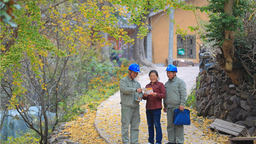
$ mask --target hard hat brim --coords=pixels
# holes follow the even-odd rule
[[[132,70],[130,71],[137,72],[141,73],[141,71],[136,71]],[[130,70],[130,69],[129,68],[129,70]]]

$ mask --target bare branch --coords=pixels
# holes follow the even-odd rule
[[[62,0],[62,1],[55,3],[50,6],[49,7],[42,10],[40,11],[43,13],[45,13],[49,8],[58,6],[59,5],[68,1],[69,0]]]
[[[4,110],[4,114],[1,120],[0,129],[1,132],[3,124],[5,118],[7,115],[8,111],[8,107],[6,106]]]

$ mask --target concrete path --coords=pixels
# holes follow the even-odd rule
[[[104,139],[109,143],[121,143],[121,117],[120,94],[120,90],[118,92],[105,101],[98,107],[97,114],[95,121],[95,125],[102,138]],[[189,93],[196,83],[196,78],[199,71],[199,67],[178,67],[178,71],[177,76],[184,80],[186,84],[187,88],[187,92]],[[193,143],[191,144],[200,143],[213,143],[213,141],[204,140],[205,138],[204,134],[192,124],[189,126],[185,126],[185,143]],[[145,107],[146,101],[143,100],[140,105],[140,111],[141,119],[140,126],[139,143],[144,144],[148,142],[148,132],[146,116],[145,111],[146,111]],[[161,120],[163,135],[163,143],[168,143],[167,136],[167,115],[162,110],[162,115]],[[165,71],[165,67],[156,67],[159,74],[159,82],[165,83],[168,79]],[[143,88],[150,82],[148,74],[140,75],[137,78]]]

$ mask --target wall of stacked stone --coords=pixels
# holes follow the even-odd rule
[[[246,126],[248,133],[252,135],[256,134],[256,94],[252,85],[249,85],[245,83],[238,86],[238,87],[233,84],[229,76],[210,58],[209,53],[205,52],[204,54],[200,53],[200,72],[197,78],[197,87],[195,92],[196,96],[196,108],[200,115],[207,117],[211,117],[211,116],[241,125]]]

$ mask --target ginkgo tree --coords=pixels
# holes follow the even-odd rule
[[[101,0],[49,0],[28,0],[26,1],[18,1],[17,4],[21,6],[21,10],[12,6],[14,16],[13,21],[18,27],[13,27],[3,21],[1,23],[1,47],[0,60],[1,58],[0,69],[1,88],[4,92],[4,95],[8,97],[8,102],[6,106],[10,109],[16,109],[28,127],[34,130],[41,138],[39,143],[47,143],[47,139],[51,127],[53,130],[65,113],[59,113],[60,108],[64,102],[68,103],[70,98],[74,95],[75,91],[72,91],[73,85],[72,81],[75,81],[80,78],[75,78],[72,72],[75,72],[74,60],[83,54],[84,59],[84,63],[90,62],[94,59],[101,59],[101,48],[109,44],[102,36],[103,32],[118,39],[121,38],[126,42],[134,42],[134,40],[128,36],[126,32],[118,27],[118,18],[114,15],[116,12],[125,17],[128,12],[132,13],[129,22],[137,25],[135,41],[135,53],[134,57],[137,62],[146,65],[147,64],[143,50],[143,41],[141,38],[145,37],[147,33],[147,21],[149,12],[164,9],[166,5],[173,7],[179,7],[185,9],[190,10],[191,6],[183,2],[167,0],[165,1],[150,1],[144,0],[140,1],[130,0],[109,0],[110,6]],[[35,106],[39,108],[38,117],[38,121],[34,121],[31,117],[29,109],[30,106]],[[56,115],[52,121],[48,116],[46,111],[53,111]],[[68,111],[68,106],[64,108]],[[78,111],[77,108],[72,111]]]
[[[254,32],[252,28],[247,29],[244,22],[252,19],[254,22],[255,12],[255,1],[251,0],[218,0],[220,1],[213,0],[209,0],[209,5],[204,7],[199,8],[203,11],[207,11],[209,13],[210,23],[206,27],[207,34],[203,36],[209,41],[215,41],[215,45],[219,45],[218,46],[222,53],[217,54],[217,59],[218,63],[223,69],[231,78],[233,83],[237,86],[241,85],[248,76],[254,80],[254,86],[256,82],[256,77],[252,75],[256,71],[244,65],[249,61],[249,65],[255,65],[255,54],[251,53],[254,50],[248,51],[248,47],[252,48],[254,44],[253,39],[246,39]],[[249,59],[243,59],[247,56],[241,56],[241,54],[247,55],[247,53],[252,55],[247,58]],[[251,14],[248,18],[246,14]],[[245,43],[239,43],[243,41]],[[247,62],[241,62],[245,60]]]
[[[69,1],[65,0],[59,1],[53,1],[39,0],[35,1],[30,0],[17,3],[23,8],[13,11],[16,17],[13,21],[17,24],[17,27],[11,27],[8,24],[1,22],[1,87],[8,97],[9,103],[7,106],[11,109],[13,108],[17,110],[27,126],[37,132],[41,137],[40,143],[47,143],[47,138],[49,133],[50,127],[54,128],[63,114],[57,113],[62,101],[68,100],[69,94],[73,93],[68,91],[71,80],[70,71],[75,68],[69,61],[83,51],[94,57],[99,57],[92,52],[97,53],[97,49],[99,49],[104,45],[108,44],[101,36],[99,32],[102,31],[117,38],[121,37],[127,41],[131,40],[125,33],[116,26],[117,18],[111,15],[117,10],[113,7],[103,6],[100,11],[98,6],[102,1]],[[35,106],[39,108],[38,117],[38,121],[34,121],[30,116],[29,106]],[[46,111],[52,111],[54,108],[56,115],[53,121],[50,121]],[[88,56],[88,59],[92,57]]]

